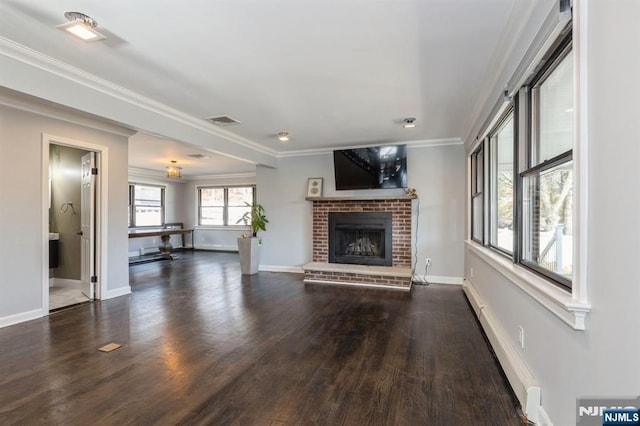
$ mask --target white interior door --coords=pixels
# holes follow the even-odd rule
[[[82,156],[81,172],[82,170],[81,187],[82,185],[81,194],[81,290],[90,300],[94,300],[95,264],[95,179],[96,162],[94,151]]]

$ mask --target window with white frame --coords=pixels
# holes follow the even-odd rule
[[[490,166],[489,164],[490,178],[490,245],[499,250],[509,254],[513,254],[514,240],[514,185],[515,181],[514,154],[515,141],[514,116],[514,109],[510,108],[502,117],[495,128],[489,135]]]
[[[199,215],[198,224],[201,226],[229,226],[242,225],[241,219],[244,214],[251,211],[251,206],[255,200],[255,186],[231,186],[229,187],[202,187],[198,188],[198,205]]]
[[[129,227],[156,227],[164,225],[165,188],[161,186],[148,185],[144,184],[129,184]]]

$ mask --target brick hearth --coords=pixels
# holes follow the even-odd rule
[[[313,261],[303,267],[305,271],[305,283],[316,283],[359,285],[410,290],[411,284],[411,223],[412,201],[416,196],[394,197],[346,198],[333,197],[313,199]],[[329,229],[328,212],[373,212],[392,212],[392,267],[357,265],[349,265],[328,263],[328,252],[329,248],[328,235]]]

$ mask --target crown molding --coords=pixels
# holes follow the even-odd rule
[[[507,23],[503,29],[498,43],[492,55],[489,63],[495,65],[488,68],[480,88],[477,100],[471,113],[464,126],[463,141],[467,142],[474,136],[473,132],[483,130],[477,128],[486,118],[487,110],[494,107],[495,102],[499,101],[511,75],[504,77],[508,61],[513,54],[519,42],[535,7],[535,2],[527,0],[516,0],[510,13]]]
[[[242,173],[234,173],[211,175],[205,175],[191,176],[185,178],[190,181],[215,180],[238,179],[254,179],[255,181],[256,176],[256,172],[246,172]]]
[[[136,178],[144,180],[149,179],[154,181],[158,181],[176,183],[184,183],[185,179],[184,177],[178,179],[172,178],[168,178],[165,173],[161,171],[141,168],[129,167],[128,170],[129,181],[135,180]]]
[[[314,149],[297,150],[278,152],[276,157],[281,158],[317,155],[329,154],[336,150],[347,149],[367,148],[373,145],[407,145],[407,148],[414,148],[431,147],[464,144],[461,138],[443,138],[441,139],[429,139],[413,141],[382,143],[371,143],[359,145],[343,146],[326,147]]]
[[[136,131],[111,122],[106,119],[83,113],[73,109],[64,107],[36,97],[9,89],[0,87],[0,104],[11,108],[41,116],[58,120],[73,124],[98,130],[125,137],[129,137],[136,133]]]
[[[251,179],[255,180],[256,176],[255,172],[232,173],[211,175],[195,175],[187,176],[183,175],[180,179],[168,178],[164,172],[162,171],[133,167],[129,167],[128,172],[129,180],[138,178],[139,179],[149,179],[155,181],[159,181],[175,183],[184,183],[190,181],[217,180],[236,179]]]
[[[225,129],[220,128],[202,118],[197,118],[159,102],[77,68],[8,39],[0,36],[0,54],[41,70],[63,78],[90,89],[112,97],[142,109],[171,119],[180,123],[266,155],[277,157],[277,152],[257,143],[237,135]]]

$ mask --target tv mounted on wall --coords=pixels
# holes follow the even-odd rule
[[[388,145],[374,147],[334,150],[334,166],[336,190],[374,189],[397,188],[407,188],[406,145]]]

